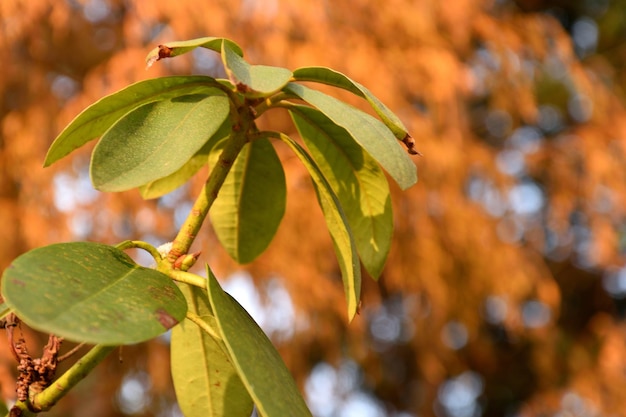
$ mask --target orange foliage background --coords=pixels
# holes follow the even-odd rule
[[[176,232],[172,218],[203,181],[200,175],[175,204],[141,200],[136,191],[112,195],[84,191],[89,151],[82,151],[45,170],[41,167],[47,148],[63,126],[90,103],[131,83],[160,75],[199,73],[221,76],[211,51],[159,62],[146,72],[144,55],[159,43],[205,36],[229,37],[242,46],[250,62],[295,68],[308,65],[331,66],[365,85],[403,119],[425,157],[415,159],[421,182],[404,193],[393,187],[395,234],[390,256],[380,281],[365,280],[362,313],[348,326],[344,298],[331,244],[306,173],[288,150],[277,144],[287,172],[289,198],[286,216],[270,249],[251,265],[238,266],[229,261],[207,224],[198,247],[221,278],[242,268],[253,276],[262,295],[268,280],[278,276],[291,295],[297,316],[293,337],[275,341],[297,380],[304,387],[307,376],[322,361],[338,367],[353,360],[360,372],[358,389],[375,398],[385,415],[455,416],[470,415],[499,416],[582,415],[626,415],[626,325],[623,320],[626,294],[625,243],[626,163],[626,1],[439,1],[431,0],[223,1],[3,0],[0,4],[0,247],[0,271],[25,250],[49,243],[81,239],[114,243],[130,238],[170,241]],[[150,402],[134,415],[165,415],[175,401],[169,377],[167,343],[157,341],[122,349],[123,363],[112,357],[58,406],[50,415],[126,416],[114,398],[124,377],[142,372],[150,379]],[[480,381],[474,404],[447,402],[446,389],[468,375]],[[12,399],[15,368],[5,343],[0,343],[2,397]],[[285,113],[278,111],[260,123],[296,135]],[[36,353],[42,336],[25,330]],[[364,103],[340,92],[335,94],[366,110]]]

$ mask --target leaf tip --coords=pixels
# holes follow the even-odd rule
[[[421,152],[416,149],[415,148],[415,141],[411,135],[407,133],[402,140],[402,141],[405,145],[407,148],[407,152],[412,155],[414,155],[423,156]]]
[[[48,151],[45,157],[43,165],[44,168],[51,166],[53,163],[60,159],[57,155],[54,154],[53,147],[51,147]]]
[[[159,45],[152,51],[151,51],[146,59],[146,69],[150,68],[154,63],[162,59],[171,57],[173,56],[174,48],[171,48],[165,45]]]
[[[171,48],[165,45],[158,45],[158,55],[157,60],[161,60],[162,59],[172,57],[173,55],[174,48]]]
[[[157,60],[158,62],[158,55],[150,55],[146,60],[146,70],[148,70]]]

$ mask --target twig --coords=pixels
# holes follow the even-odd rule
[[[31,409],[39,412],[48,410],[74,386],[88,375],[92,369],[96,366],[112,351],[117,347],[115,346],[96,345],[51,385],[41,392],[33,396],[30,400]]]
[[[247,133],[254,120],[254,116],[251,110],[244,104],[239,109],[238,113],[239,117],[234,123],[232,135],[227,141],[216,165],[212,170],[203,188],[195,202],[190,212],[173,242],[172,247],[166,259],[169,264],[173,265],[180,256],[187,254],[208,213],[210,208],[217,197],[218,193],[239,153],[247,142]]]
[[[61,362],[67,359],[77,352],[83,347],[85,346],[85,343],[80,343],[62,356],[58,357],[58,362]]]

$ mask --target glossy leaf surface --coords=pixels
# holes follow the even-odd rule
[[[392,132],[379,120],[335,98],[320,92],[295,83],[289,83],[284,90],[295,95],[318,109],[336,124],[342,127],[386,170],[403,190],[415,184],[417,180],[416,166],[396,139]]]
[[[311,155],[336,194],[346,215],[362,262],[369,274],[376,279],[380,276],[390,248],[393,229],[393,223],[390,194],[386,177],[375,160],[356,143],[346,130],[338,126],[320,112],[309,107],[299,106],[291,109],[291,114],[295,124]]]
[[[227,44],[223,44],[222,49],[222,59],[227,72],[231,81],[236,87],[238,91],[249,97],[266,97],[278,91],[288,83],[292,75],[291,71],[285,68],[261,65],[251,65],[248,63]]]
[[[175,172],[165,177],[150,182],[140,187],[139,188],[142,198],[147,199],[157,198],[173,191],[185,183],[200,170],[203,166],[208,164],[209,156],[213,148],[230,134],[231,126],[230,120],[227,118],[220,128],[198,152],[194,155],[179,169]]]
[[[345,75],[332,69],[325,67],[305,67],[297,69],[293,73],[294,79],[298,81],[312,81],[334,86],[347,90],[367,100],[372,107],[383,121],[395,135],[397,139],[402,140],[409,134],[401,120],[368,89],[364,86]]]
[[[175,190],[184,184],[200,170],[203,166],[207,164],[208,158],[208,153],[198,152],[191,159],[175,172],[163,178],[157,179],[139,187],[140,195],[145,199],[149,199],[158,198]]]
[[[253,402],[231,361],[223,342],[212,337],[188,318],[172,329],[171,346],[171,370],[178,403],[185,417],[221,417],[225,416],[242,417],[250,417],[253,407]],[[180,288],[187,300],[189,311],[197,315],[219,334],[219,329],[211,308],[206,290],[181,284]]]
[[[8,306],[31,327],[41,331],[55,334],[73,341],[112,345],[136,343],[153,338],[174,326],[185,317],[186,305],[184,297],[169,277],[155,270],[139,266],[125,253],[111,246],[95,243],[76,242],[50,245],[26,253],[16,259],[5,271],[2,278],[2,293]]]
[[[95,188],[102,191],[121,191],[144,185],[157,179],[165,177],[177,171],[189,161],[218,130],[228,115],[229,111],[229,100],[220,90],[212,89],[210,95],[200,94],[183,96],[142,105],[129,113],[115,124],[105,133],[93,152],[90,169],[91,177]]]
[[[48,150],[44,165],[48,166],[57,161],[79,147],[100,136],[124,115],[143,104],[179,96],[200,93],[206,93],[216,82],[213,78],[205,76],[171,76],[142,81],[131,85],[117,92],[103,98],[88,107],[77,116],[59,135]]]
[[[355,241],[348,225],[348,221],[337,197],[318,166],[306,151],[293,140],[285,135],[280,135],[281,139],[291,148],[309,171],[316,191],[318,200],[323,212],[327,227],[331,235],[341,271],[348,308],[348,317],[351,321],[357,311],[360,299],[361,285],[361,273]]]
[[[210,219],[220,241],[231,257],[240,263],[249,263],[265,250],[273,238],[285,212],[286,196],[286,185],[282,165],[271,143],[266,139],[257,139],[246,145],[233,165],[210,211]]]
[[[276,417],[293,416],[303,417],[312,416],[292,377],[279,354],[265,334],[239,303],[223,291],[213,274],[208,270],[208,292],[211,306],[224,341],[234,365],[254,402],[260,415],[264,417]]]

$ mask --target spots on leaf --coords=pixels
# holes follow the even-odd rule
[[[159,308],[155,313],[158,320],[163,327],[168,330],[178,324],[178,320],[177,320],[172,316],[164,309],[163,308]]]

